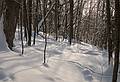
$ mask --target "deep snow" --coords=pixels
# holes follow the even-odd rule
[[[0,19],[0,51],[7,50],[8,48],[7,47],[6,40],[5,36],[3,32],[3,14]]]
[[[107,54],[105,50],[102,51],[97,48],[96,47],[82,42],[81,44],[74,43],[70,46],[67,41],[60,42],[56,42],[56,41],[52,39],[52,36],[48,38],[47,55],[47,63],[45,66],[43,63],[43,57],[44,43],[44,39],[40,36],[37,37],[36,41],[36,45],[34,45],[30,47],[25,47],[25,51],[23,56],[19,56],[21,53],[21,42],[18,40],[18,36],[16,32],[17,39],[16,37],[15,42],[16,47],[14,47],[14,52],[10,51],[8,51],[5,40],[4,34],[2,30],[1,29],[4,27],[0,27],[0,49],[5,51],[0,51],[0,82],[45,82],[111,82],[112,72],[112,65],[108,66],[107,61]],[[118,82],[120,81],[120,77],[119,75]],[[0,26],[2,26],[2,23],[0,23]]]

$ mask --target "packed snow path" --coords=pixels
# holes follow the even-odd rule
[[[16,39],[15,38],[15,43],[16,47],[14,49],[15,52],[8,51],[0,52],[0,82],[5,82],[3,81],[10,82],[111,82],[112,72],[112,66],[108,66],[107,63],[107,58],[106,54],[108,54],[104,51],[99,50],[95,47],[91,45],[85,43],[77,44],[75,43],[70,46],[66,41],[62,42],[57,42],[53,40],[49,39],[48,38],[47,55],[47,65],[43,65],[43,56],[44,44],[44,40],[40,37],[38,37],[36,41],[37,44],[35,46],[27,47],[26,46],[24,54],[23,56],[19,56],[21,52],[20,50],[21,50],[20,42]],[[120,80],[120,75],[118,81],[119,82]]]

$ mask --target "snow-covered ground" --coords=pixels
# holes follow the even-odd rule
[[[2,45],[6,45],[6,43],[2,41],[4,41],[5,40],[0,40],[2,43],[0,47],[0,82],[45,82],[111,82],[112,72],[112,65],[110,66],[108,66],[107,61],[107,55],[106,51],[102,51],[96,48],[96,47],[82,42],[81,44],[74,43],[70,46],[67,41],[59,42],[57,42],[50,37],[48,40],[47,51],[47,64],[45,65],[43,65],[43,56],[44,44],[44,40],[42,37],[38,36],[36,40],[36,45],[34,45],[30,47],[25,47],[25,51],[23,56],[19,56],[21,53],[21,45],[20,47],[21,42],[20,42],[17,37],[15,40],[15,44],[16,46],[14,49],[15,52],[14,52],[7,50],[7,47],[3,48]],[[1,33],[0,31],[0,38],[3,39],[5,39],[5,37],[3,38],[3,32]],[[120,76],[118,76],[118,82],[120,81]]]
[[[5,36],[3,32],[3,14],[0,19],[0,52],[2,50],[3,51],[8,49],[7,46]]]

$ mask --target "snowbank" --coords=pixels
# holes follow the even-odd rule
[[[0,21],[0,51],[4,51],[8,50],[7,43],[6,45],[6,40],[3,30],[3,16],[2,14]]]
[[[11,52],[3,53],[0,56],[0,68],[4,68],[4,70],[1,69],[0,73],[1,77],[0,82],[4,82],[4,78],[6,82],[113,82],[111,81],[112,73],[112,66],[108,66],[107,61],[107,56],[105,51],[102,51],[96,48],[96,47],[89,44],[84,43],[80,44],[75,43],[70,46],[66,41],[62,42],[57,42],[52,39],[48,38],[48,42],[46,55],[47,59],[47,65],[43,65],[43,58],[44,44],[45,46],[44,40],[39,35],[36,40],[36,45],[29,47],[25,47],[25,49],[24,56],[19,56],[20,52],[19,51],[21,47],[20,46],[20,41],[15,40],[16,45],[15,49],[18,50],[18,53]],[[118,82],[120,81],[120,74],[118,77]]]

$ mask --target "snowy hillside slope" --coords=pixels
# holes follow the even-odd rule
[[[1,16],[0,23],[0,51],[7,50],[8,49],[7,46],[5,36],[3,30],[3,16]]]
[[[36,45],[29,47],[25,47],[25,49],[24,56],[19,56],[21,52],[20,49],[20,44],[21,42],[17,40],[15,40],[15,45],[17,46],[13,49],[15,49],[15,52],[9,51],[4,52],[0,52],[0,82],[44,82],[111,82],[112,72],[112,66],[108,66],[107,63],[107,55],[106,51],[102,51],[96,48],[96,47],[82,42],[81,44],[74,43],[70,46],[67,41],[59,42],[57,42],[49,38],[48,40],[47,53],[47,65],[43,65],[43,56],[44,44],[44,40],[43,38],[38,36],[36,40]],[[119,75],[118,82],[120,81],[120,77]]]

